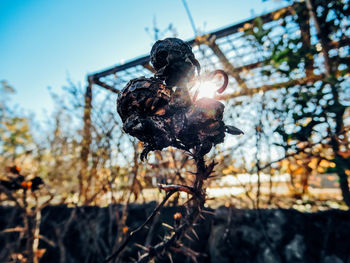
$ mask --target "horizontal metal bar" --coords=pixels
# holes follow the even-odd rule
[[[92,74],[89,75],[88,78],[94,80],[98,79],[105,76],[113,74],[117,72],[125,70],[136,66],[145,64],[149,62],[150,58],[149,56],[144,56],[139,58],[128,62],[124,64],[119,65],[112,67],[100,72]]]
[[[98,85],[114,93],[118,94],[119,92],[120,91],[111,86],[103,82],[98,79],[96,79],[93,83]]]
[[[125,63],[125,64],[114,66],[105,70],[89,75],[88,78],[93,80],[93,81],[102,77],[112,74],[140,65],[142,66],[150,61],[150,56],[146,55],[130,61]],[[216,39],[222,38],[237,32],[241,28],[247,23],[251,23],[257,17],[249,19],[234,25],[209,33],[210,37],[211,36],[215,35]],[[264,23],[272,20],[271,18],[275,13],[290,9],[294,5],[291,5],[260,16]],[[186,42],[192,46],[196,44],[196,38],[188,41]]]
[[[221,95],[217,95],[215,98],[219,100],[227,100],[238,97],[247,96],[252,96],[257,93],[262,92],[266,92],[271,90],[275,90],[279,89],[286,88],[298,85],[303,85],[307,83],[313,83],[319,80],[321,80],[325,78],[325,77],[324,73],[320,75],[313,75],[313,76],[296,79],[281,83],[271,84],[273,85],[265,85],[255,88],[251,88],[244,90],[242,90],[228,94]]]
[[[260,17],[261,18],[263,23],[267,22],[272,21],[272,16],[276,13],[283,11],[288,11],[298,3],[291,5],[271,12],[260,16],[249,19],[246,20],[228,27],[209,33],[209,35],[208,40],[211,36],[215,36],[216,38],[217,39],[225,37],[237,32],[241,28],[247,23],[249,23],[253,22],[256,18]],[[197,40],[193,39],[189,41],[186,42],[189,44],[193,46],[196,42],[196,41]]]

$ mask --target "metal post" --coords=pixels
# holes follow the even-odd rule
[[[88,159],[90,151],[90,145],[92,140],[91,137],[91,120],[92,98],[92,87],[93,83],[91,79],[88,77],[88,85],[86,88],[85,97],[85,101],[83,117],[84,126],[83,129],[83,133],[81,153],[81,168],[79,176],[79,201],[81,201],[85,196],[84,180],[87,178],[88,170]]]

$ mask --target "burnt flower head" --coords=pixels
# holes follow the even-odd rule
[[[191,46],[185,42],[179,39],[175,38],[168,38],[166,39],[157,41],[153,46],[151,50],[150,57],[151,62],[153,66],[156,71],[156,77],[163,79],[168,86],[174,86],[185,85],[194,75],[195,68],[199,74],[200,70],[200,66],[199,62],[195,58]]]
[[[149,152],[155,150],[161,150],[166,147],[170,146],[189,151],[193,148],[197,154],[204,155],[216,144],[223,142],[226,132],[236,135],[244,133],[242,131],[232,126],[225,125],[223,120],[224,105],[215,99],[207,98],[196,99],[191,97],[187,88],[188,82],[193,79],[196,69],[199,75],[200,66],[188,44],[177,38],[169,38],[156,42],[152,48],[151,55],[151,62],[156,72],[153,78],[140,77],[129,81],[119,94],[117,101],[117,110],[123,122],[123,128],[125,132],[137,138],[144,143],[144,149],[140,156],[142,161]],[[226,87],[227,83],[220,90]]]

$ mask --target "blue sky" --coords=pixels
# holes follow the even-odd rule
[[[61,93],[61,87],[67,84],[67,77],[75,83],[85,84],[85,76],[89,73],[95,72],[119,63],[123,60],[128,60],[148,53],[153,41],[144,27],[152,28],[154,16],[156,18],[158,27],[164,30],[171,22],[176,29],[180,38],[185,39],[193,38],[193,31],[181,0],[68,0],[0,0],[0,80],[7,80],[18,92],[12,97],[12,103],[16,104],[40,117],[45,112],[52,112],[53,104],[48,91],[49,86],[55,93]],[[186,0],[190,9],[197,28],[204,32],[211,31],[278,8],[287,4],[286,1],[238,0]]]

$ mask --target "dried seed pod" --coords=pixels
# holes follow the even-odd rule
[[[123,90],[119,93],[117,101],[117,110],[123,122],[132,115],[135,114],[146,117],[151,115],[158,111],[161,108],[165,106],[169,103],[172,90],[167,87],[160,79],[140,77],[132,80],[127,83]]]
[[[199,70],[199,63],[195,58],[190,46],[181,40],[174,38],[170,38],[156,42],[151,51],[151,61],[157,72],[154,78],[147,78],[143,77],[131,80],[120,93],[117,100],[117,110],[123,122],[123,128],[125,132],[137,138],[144,143],[144,150],[141,155],[141,159],[145,158],[149,151],[162,149],[169,146],[173,146],[182,149],[188,150],[195,148],[197,152],[203,155],[209,152],[214,145],[223,142],[226,132],[233,134],[241,134],[240,130],[232,126],[226,126],[223,121],[224,104],[214,99],[204,98],[192,102],[187,89],[187,83],[193,75],[195,66]],[[223,86],[227,87],[227,78]],[[178,88],[173,91],[175,84]]]
[[[196,67],[199,75],[200,69],[200,64],[195,58],[194,54],[190,45],[180,39],[176,38],[167,38],[163,40],[159,40],[153,45],[150,56],[151,62],[155,70],[157,71],[156,76],[165,80],[165,82],[168,86],[185,85],[193,76]]]
[[[166,120],[170,113],[169,103],[172,91],[158,79],[141,77],[130,81],[120,93],[117,100],[117,110],[123,122],[123,128],[125,132],[137,138],[141,141],[144,142],[146,147],[150,150],[162,149],[167,146],[171,145],[172,137],[168,130],[171,128]]]

